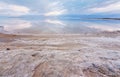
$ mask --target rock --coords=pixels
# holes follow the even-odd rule
[[[38,55],[38,53],[34,53],[33,55],[32,53],[32,57],[34,57]]]
[[[10,48],[6,48],[6,50],[10,50]]]

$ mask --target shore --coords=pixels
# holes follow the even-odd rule
[[[0,77],[120,77],[120,33],[110,33],[104,32],[104,35],[103,33],[95,34],[69,34],[60,34],[62,35],[57,34],[51,35],[53,34],[33,35],[25,35],[5,34],[0,33]]]

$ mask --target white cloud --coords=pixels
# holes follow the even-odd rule
[[[51,11],[47,13],[43,14],[46,16],[56,16],[64,14],[66,11],[67,10],[54,10],[56,11]]]
[[[88,9],[90,10],[87,10],[91,13],[108,13],[106,12],[111,13],[120,13],[120,1],[116,1],[118,2],[112,2],[106,5],[102,5],[98,7],[93,7]]]
[[[0,2],[0,15],[4,15],[13,16],[17,16],[29,14],[30,10],[30,9],[24,6],[16,5],[6,3],[2,2]]]
[[[56,16],[61,15],[67,12],[67,11],[61,2],[57,1],[58,2],[54,2],[47,5],[49,6],[45,8],[47,8],[47,12],[43,15],[48,16]]]

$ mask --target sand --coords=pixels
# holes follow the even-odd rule
[[[80,34],[54,34],[55,35],[50,34],[32,35],[25,35],[5,34],[0,34],[0,77],[120,77],[120,39],[119,34],[103,33],[100,34],[86,34],[88,35]]]

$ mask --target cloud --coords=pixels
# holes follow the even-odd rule
[[[19,16],[29,14],[30,10],[30,9],[24,6],[17,5],[5,3],[4,2],[0,2],[0,15],[14,16]]]
[[[45,8],[48,8],[46,10],[48,11],[43,15],[48,16],[56,16],[61,15],[67,12],[67,8],[66,10],[65,8],[61,2],[57,1],[55,2],[53,2],[47,5],[49,6]]]
[[[47,13],[43,14],[46,16],[56,16],[64,14],[66,11],[67,10],[54,10],[56,11],[51,11]]]
[[[120,1],[115,1],[117,2],[111,2],[105,5],[101,5],[98,7],[99,6],[90,8],[89,9],[88,11],[91,13],[120,13]]]

